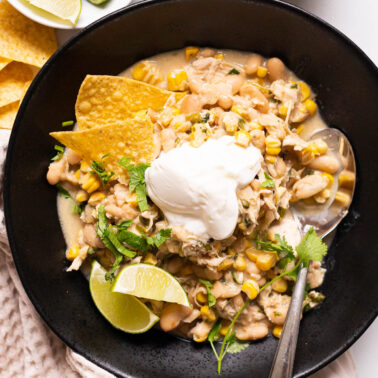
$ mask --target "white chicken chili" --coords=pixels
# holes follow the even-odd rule
[[[329,150],[326,142],[320,139],[308,140],[315,131],[327,127],[318,113],[314,94],[309,86],[289,71],[281,60],[244,52],[188,47],[186,49],[162,54],[136,64],[117,77],[101,76],[88,76],[80,89],[77,106],[78,133],[67,134],[66,152],[59,151],[46,176],[50,184],[58,186],[63,196],[58,197],[59,216],[68,247],[66,256],[71,262],[70,270],[78,270],[84,261],[97,260],[107,272],[106,280],[114,280],[122,267],[142,263],[154,265],[173,275],[185,292],[191,307],[144,298],[143,302],[160,320],[160,328],[200,342],[224,337],[225,343],[238,342],[265,338],[271,330],[278,338],[288,310],[298,264],[309,262],[308,286],[303,306],[304,312],[324,301],[324,296],[314,289],[322,284],[325,271],[321,264],[324,246],[312,230],[303,239],[289,209],[296,203],[312,206],[322,206],[328,199],[348,203],[347,189],[355,178]],[[142,139],[135,133],[127,140],[120,140],[130,127],[146,129]],[[108,106],[97,99],[97,93],[113,90]],[[101,144],[108,147],[95,146],[93,135],[101,131]],[[313,246],[311,258],[307,252],[308,244]],[[116,113],[111,110],[113,103],[120,107]],[[76,214],[71,214],[73,204]],[[73,144],[69,138],[76,138]]]

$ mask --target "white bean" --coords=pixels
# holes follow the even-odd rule
[[[268,75],[270,80],[273,81],[281,79],[285,79],[286,75],[286,68],[283,62],[278,58],[274,57],[275,58],[270,58],[267,62],[266,66],[268,70]]]
[[[323,155],[316,158],[312,161],[310,163],[308,166],[309,168],[326,172],[332,174],[336,173],[339,169],[340,168],[340,164],[338,160],[334,156],[328,155]]]
[[[166,332],[170,331],[176,328],[180,323],[184,319],[192,312],[192,308],[173,303],[169,303],[171,304],[166,305],[163,310],[161,314],[160,321],[160,327]]]
[[[244,66],[245,72],[250,75],[256,73],[259,66],[261,66],[263,62],[263,58],[259,55],[257,54],[253,54],[249,56]]]

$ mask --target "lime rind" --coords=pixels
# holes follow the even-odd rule
[[[115,281],[112,287],[112,291],[120,293],[132,295],[141,298],[149,299],[174,303],[177,303],[184,306],[191,307],[191,305],[186,292],[178,280],[168,272],[161,268],[148,264],[140,263],[138,264],[132,264],[123,268],[117,276]]]
[[[156,324],[159,319],[145,304],[133,296],[125,294],[116,293],[111,291],[111,283],[105,280],[105,274],[106,272],[98,262],[93,261],[89,281],[90,292],[96,306],[102,315],[116,328],[128,333],[136,334],[146,332]]]

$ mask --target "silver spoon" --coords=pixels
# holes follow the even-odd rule
[[[342,205],[334,200],[337,187],[338,176],[342,170],[347,170],[356,173],[356,167],[354,155],[351,145],[345,135],[337,129],[329,128],[320,131],[312,135],[311,140],[320,138],[327,142],[329,147],[329,153],[333,154],[339,158],[340,164],[340,168],[334,177],[333,194],[319,210],[318,205],[308,208],[304,205],[295,206],[293,210],[293,215],[299,225],[302,235],[312,226],[319,236],[323,238],[335,229],[340,222],[347,214],[354,193],[355,185],[355,180],[346,193],[349,197],[351,201]],[[293,369],[296,348],[305,289],[308,269],[306,267],[302,267],[298,275],[295,287],[283,329],[275,355],[272,367],[269,378],[291,378]]]

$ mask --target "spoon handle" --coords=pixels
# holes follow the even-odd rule
[[[299,272],[289,308],[284,326],[274,358],[272,367],[269,378],[291,378],[292,374],[297,342],[301,314],[307,275],[308,268],[302,268]]]

